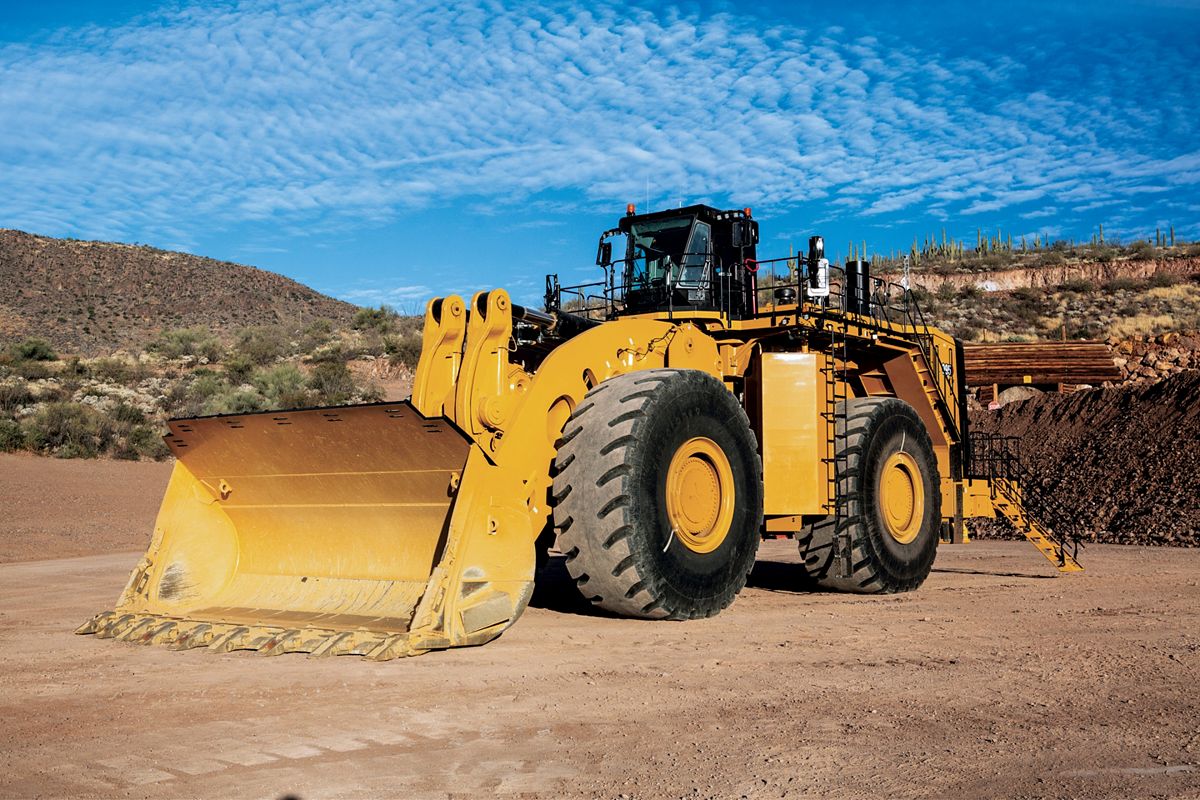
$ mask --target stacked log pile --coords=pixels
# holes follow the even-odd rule
[[[964,362],[967,384],[974,387],[1029,385],[1057,387],[1061,385],[1098,385],[1122,380],[1123,375],[1115,363],[1109,346],[1102,342],[1079,341],[1065,342],[1050,341],[1028,343],[964,344]]]

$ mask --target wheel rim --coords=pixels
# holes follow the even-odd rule
[[[890,536],[900,544],[908,544],[916,539],[923,521],[925,500],[923,483],[917,462],[910,454],[900,451],[890,455],[884,463],[881,478],[879,495],[883,521]]]
[[[733,475],[728,458],[715,442],[705,437],[695,437],[687,441],[677,450],[668,467],[666,481],[666,503],[668,520],[672,529],[672,535],[693,552],[704,554],[716,550],[727,537],[733,515],[735,498]]]

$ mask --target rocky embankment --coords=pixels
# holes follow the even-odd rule
[[[1143,259],[1122,259],[1105,262],[1088,261],[1031,267],[1006,267],[991,269],[954,271],[950,272],[915,270],[910,274],[910,284],[934,293],[945,286],[958,290],[969,287],[980,288],[989,291],[1010,291],[1023,288],[1050,288],[1073,282],[1084,281],[1100,286],[1118,279],[1145,280],[1157,275],[1169,275],[1181,278],[1200,273],[1200,256],[1178,256],[1167,258]],[[879,276],[898,283],[902,275],[896,272],[886,272]]]
[[[1123,384],[1141,384],[1153,382],[1179,374],[1190,369],[1200,369],[1200,331],[1169,333],[1123,340],[1111,339],[1107,342],[1112,352],[1114,362],[1123,374]]]

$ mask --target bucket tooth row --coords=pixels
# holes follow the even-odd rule
[[[252,650],[271,656],[289,653],[305,653],[313,657],[356,655],[379,661],[420,654],[429,649],[414,647],[409,633],[383,633],[369,630],[337,631],[326,629],[298,628],[197,621],[142,614],[121,613],[110,611],[99,614],[77,629],[75,633],[141,644],[161,644],[172,650],[181,650],[204,647],[215,654],[240,650]]]

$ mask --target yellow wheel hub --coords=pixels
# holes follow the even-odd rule
[[[689,549],[697,553],[710,553],[720,546],[728,534],[734,511],[735,494],[732,470],[725,454],[716,443],[705,437],[695,437],[685,442],[676,452],[668,466],[666,480],[666,499],[667,515],[675,537]]]
[[[879,499],[883,521],[888,532],[898,543],[907,544],[915,540],[920,530],[924,515],[925,496],[921,474],[916,461],[910,454],[900,451],[889,456],[883,466],[879,490]]]

